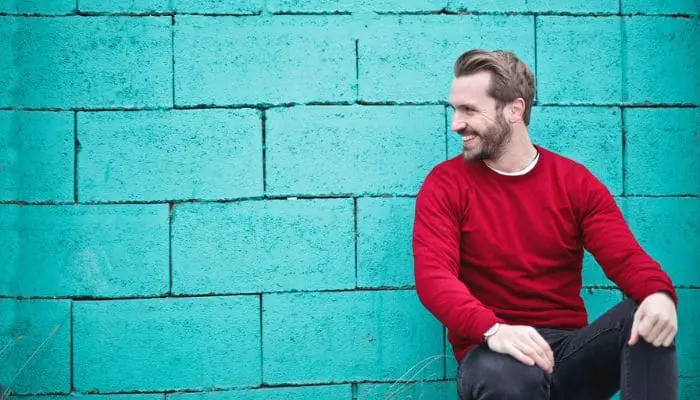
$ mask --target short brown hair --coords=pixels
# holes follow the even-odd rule
[[[525,107],[523,118],[525,125],[529,125],[532,104],[534,99],[535,87],[535,78],[529,67],[519,59],[513,52],[501,50],[490,51],[479,49],[474,49],[464,53],[455,61],[454,72],[456,78],[473,74],[483,71],[491,72],[492,81],[487,93],[497,101],[500,109],[507,103],[521,97],[525,102]]]

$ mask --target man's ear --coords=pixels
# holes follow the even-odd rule
[[[521,98],[517,98],[508,105],[509,113],[507,120],[511,123],[515,123],[521,121],[523,121],[523,117],[525,108],[525,101]]]

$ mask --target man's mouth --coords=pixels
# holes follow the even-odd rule
[[[467,143],[473,141],[477,136],[478,135],[470,134],[465,134],[461,136],[463,143]]]

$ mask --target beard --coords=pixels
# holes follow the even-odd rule
[[[512,127],[506,121],[502,114],[498,112],[498,116],[493,124],[487,127],[483,133],[472,131],[467,131],[468,134],[474,134],[478,137],[472,140],[478,141],[476,149],[469,149],[465,144],[463,152],[465,160],[471,162],[476,161],[493,160],[499,157],[510,140],[512,136]]]

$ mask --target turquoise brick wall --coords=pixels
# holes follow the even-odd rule
[[[700,73],[700,4],[695,0],[409,0],[130,0],[0,0],[0,383],[28,400],[147,400],[456,399],[454,361],[442,327],[420,304],[414,294],[410,240],[416,190],[432,166],[459,153],[460,144],[447,123],[451,115],[446,102],[454,59],[465,50],[476,47],[512,49],[534,68],[539,83],[530,131],[535,142],[585,163],[612,191],[638,239],[672,276],[681,300],[678,344],[682,399],[700,399],[700,249]],[[623,298],[589,254],[585,254],[583,295],[591,320]]]

